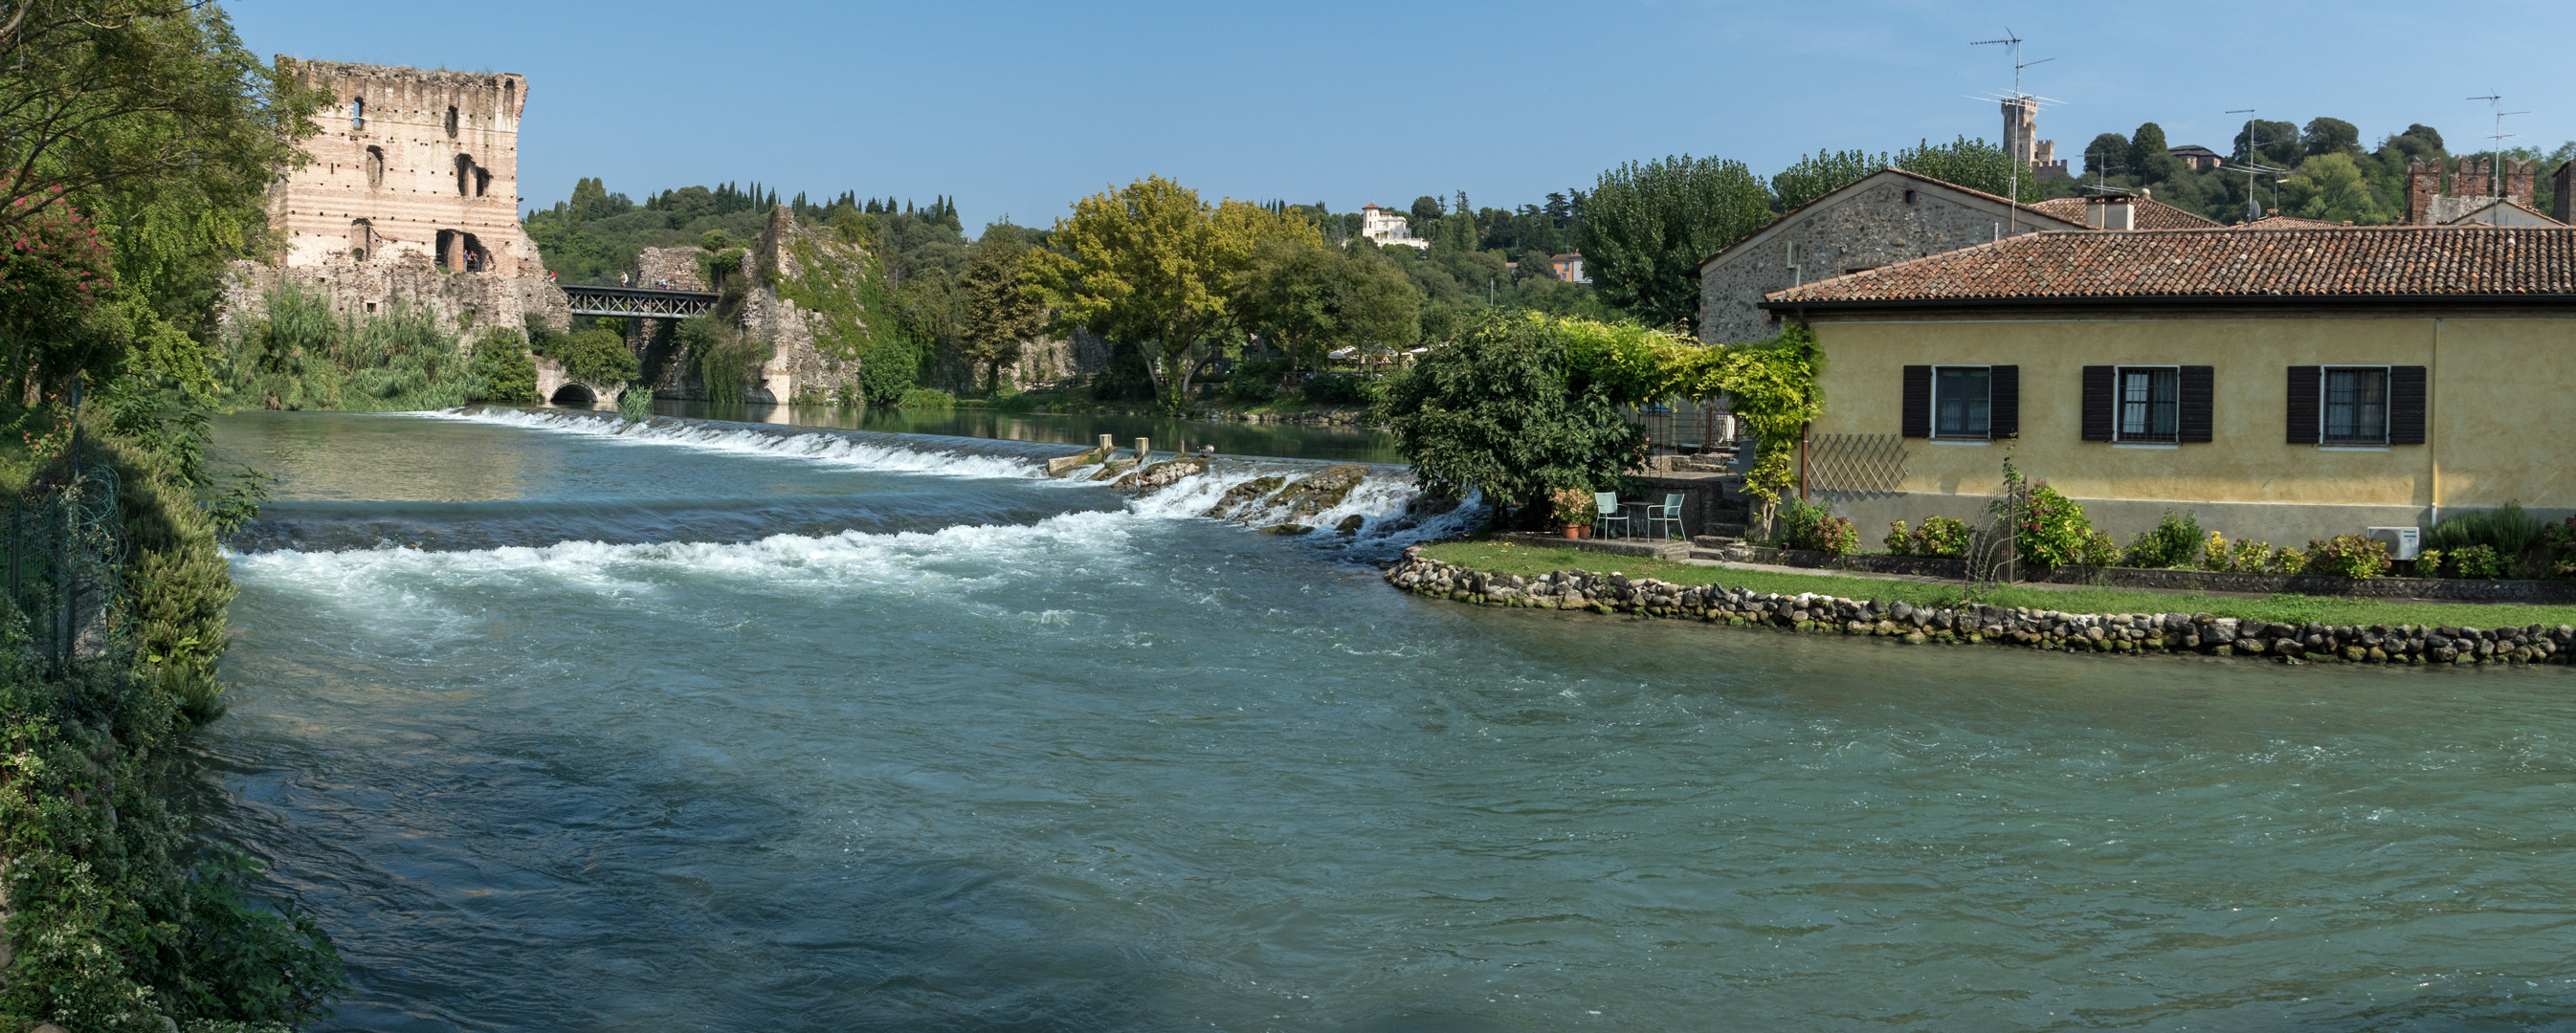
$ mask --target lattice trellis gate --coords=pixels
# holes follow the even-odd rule
[[[1826,434],[1811,436],[1805,444],[1805,484],[1810,491],[1862,494],[1893,494],[1899,491],[1906,476],[1910,454],[1901,436],[1889,434]]]
[[[68,483],[39,487],[13,499],[5,534],[0,534],[0,562],[5,565],[10,602],[26,621],[26,630],[38,651],[56,673],[105,649],[110,615],[120,595],[125,545],[118,509],[116,476],[105,462],[76,465],[77,474]]]

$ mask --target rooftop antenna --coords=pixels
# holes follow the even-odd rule
[[[2278,177],[2288,174],[2289,170],[2263,164],[2253,160],[2263,142],[2256,135],[2255,108],[2243,109],[2232,109],[2226,113],[2242,113],[2248,115],[2245,133],[2245,155],[2237,164],[2220,166],[2225,171],[2245,172],[2248,177],[2247,198],[2249,223],[2263,218],[2262,204],[2255,194],[2255,176],[2260,175],[2273,177],[2275,209],[2278,205]]]
[[[1972,41],[1970,45],[2005,45],[2013,65],[2014,77],[2012,93],[2006,102],[2018,105],[2026,104],[2035,108],[2040,99],[2026,94],[2022,89],[2022,71],[2034,65],[2055,60],[2051,58],[2025,62],[2022,58],[2022,41],[2007,24],[2005,38],[1982,41]],[[2017,235],[2018,193],[2018,173],[2023,163],[2016,155],[2008,153],[2008,235]]]
[[[2501,110],[2501,95],[2492,93],[2490,95],[2466,98],[2470,100],[2480,100],[2489,102],[2494,113],[2494,131],[2486,137],[2491,141],[2494,160],[2490,175],[2489,196],[2502,196],[2504,192],[2500,184],[2504,160],[2502,149],[2503,141],[2520,135],[2502,133],[2501,123],[2502,117],[2530,113],[2530,111],[2506,112]]]

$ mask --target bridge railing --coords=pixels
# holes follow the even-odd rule
[[[572,314],[676,319],[713,312],[719,297],[717,293],[637,288],[563,286]]]

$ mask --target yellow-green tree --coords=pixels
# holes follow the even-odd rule
[[[1049,250],[1028,256],[1027,287],[1054,312],[1053,325],[1062,331],[1078,326],[1145,350],[1161,408],[1175,414],[1186,410],[1194,381],[1225,339],[1239,332],[1241,311],[1236,288],[1262,240],[1285,239],[1321,244],[1314,224],[1229,198],[1211,206],[1193,190],[1151,174],[1125,187],[1082,198],[1055,224]]]

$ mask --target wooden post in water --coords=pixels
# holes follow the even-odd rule
[[[1137,463],[1140,467],[1149,460],[1151,452],[1150,438],[1138,437],[1135,441],[1135,456]]]
[[[1113,434],[1100,434],[1098,438],[1098,446],[1103,456],[1104,460],[1115,451]]]

